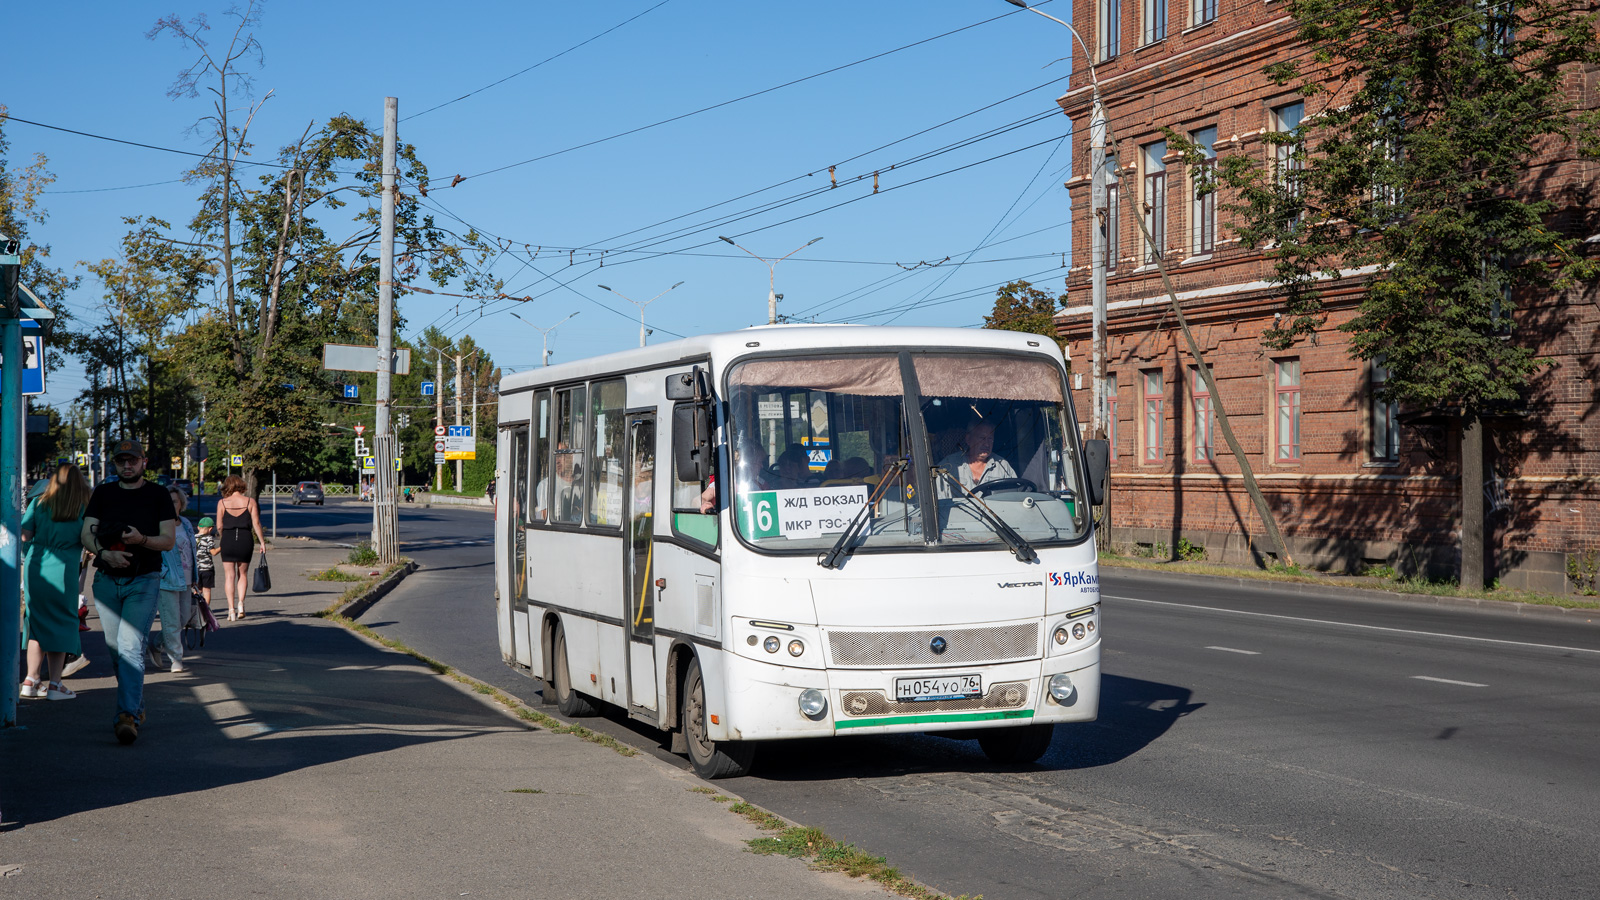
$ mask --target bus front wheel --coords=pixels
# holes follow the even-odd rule
[[[596,709],[590,701],[572,688],[567,647],[563,629],[558,626],[555,633],[553,660],[553,686],[558,710],[562,715],[570,717],[588,717],[596,714]]]
[[[750,769],[754,754],[754,746],[747,742],[714,741],[709,736],[706,720],[706,706],[704,685],[699,660],[691,661],[684,683],[684,699],[682,705],[682,728],[688,749],[688,757],[696,773],[707,780],[746,775]]]
[[[983,734],[978,739],[981,749],[992,762],[1003,764],[1032,764],[1045,755],[1053,739],[1054,724],[1034,724],[1032,725],[994,729]]]

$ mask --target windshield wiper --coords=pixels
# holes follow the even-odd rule
[[[1037,554],[1030,544],[1007,523],[990,509],[978,495],[964,486],[958,478],[942,467],[934,466],[930,470],[937,475],[941,475],[963,493],[975,502],[974,513],[1002,538],[1015,555],[1018,561],[1029,562],[1037,559]]]
[[[894,463],[884,475],[864,506],[859,509],[839,538],[828,552],[818,556],[818,564],[825,568],[840,568],[844,557],[867,520],[869,511],[874,507],[892,481],[904,471],[908,463],[907,458],[901,458]]]

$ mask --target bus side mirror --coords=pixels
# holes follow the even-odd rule
[[[1083,442],[1087,472],[1089,500],[1091,505],[1096,506],[1104,504],[1107,492],[1110,447],[1108,440],[1087,440]]]
[[[711,420],[709,404],[681,403],[673,408],[672,439],[674,463],[678,479],[684,481],[704,482],[711,473]]]
[[[677,373],[667,376],[665,383],[666,398],[673,401],[687,401],[708,399],[709,393],[705,385],[704,370],[697,366],[687,372]]]

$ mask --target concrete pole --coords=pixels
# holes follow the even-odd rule
[[[1483,488],[1484,480],[1484,423],[1481,418],[1470,415],[1461,422],[1461,479],[1460,483],[1462,516],[1460,533],[1461,563],[1459,575],[1460,587],[1467,590],[1481,590],[1485,584],[1485,500]]]
[[[99,372],[97,368],[93,374],[91,398],[91,422],[87,454],[91,485],[98,486],[103,479],[99,463],[100,443],[103,439],[100,434],[101,422],[101,402],[99,398]]]
[[[0,355],[4,356],[0,370],[0,436],[8,436],[0,444],[0,727],[7,728],[16,726],[19,697],[18,673],[21,665],[22,593],[22,570],[20,530],[24,499],[22,446],[17,437],[23,430],[23,343],[20,319],[0,318]],[[21,264],[0,264],[0,289],[5,309],[17,309],[17,284]]]
[[[1107,226],[1110,219],[1107,203],[1108,195],[1105,140],[1107,123],[1104,109],[1097,99],[1090,125],[1092,180],[1090,233],[1091,237],[1092,334],[1092,376],[1093,398],[1091,430],[1095,438],[1105,438],[1111,429],[1106,421],[1107,405],[1106,389],[1107,339],[1107,299],[1108,241]]]
[[[454,393],[455,419],[454,424],[458,426],[462,425],[462,399],[461,395],[463,355],[457,353],[454,357],[455,366]],[[458,458],[455,462],[455,488],[456,492],[462,492],[464,487],[463,476],[463,461]]]
[[[436,402],[436,416],[435,420],[436,428],[444,424],[443,400],[444,396],[443,385],[443,371],[442,364],[444,355],[442,348],[435,348],[436,360],[435,394]],[[436,463],[435,491],[442,490],[444,467],[442,463]]]
[[[384,127],[382,153],[382,188],[376,377],[377,383],[375,445],[378,455],[374,500],[374,544],[382,562],[393,562],[397,557],[394,532],[395,500],[393,495],[392,448],[389,412],[393,350],[393,272],[396,207],[396,176],[398,101],[394,96],[384,99]]]

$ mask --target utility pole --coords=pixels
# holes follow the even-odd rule
[[[435,394],[436,400],[436,416],[435,420],[436,428],[444,425],[443,412],[443,370],[442,365],[444,353],[442,348],[435,348],[436,362]],[[435,491],[442,490],[444,465],[436,461]]]
[[[1092,180],[1091,199],[1092,217],[1090,222],[1091,246],[1093,412],[1091,419],[1091,430],[1095,439],[1104,439],[1109,435],[1107,385],[1107,281],[1109,243],[1107,231],[1110,215],[1107,205],[1108,191],[1106,164],[1106,141],[1107,119],[1105,108],[1096,95],[1090,124]]]
[[[541,332],[542,340],[542,367],[548,367],[551,353],[548,347],[548,338],[555,328],[580,313],[575,311],[555,324],[544,329],[522,318],[513,311],[510,315]]]
[[[100,433],[101,425],[101,402],[99,394],[99,370],[95,369],[92,378],[91,405],[91,425],[86,452],[91,484],[97,487],[104,477],[99,462],[100,449],[103,438]]]
[[[823,239],[819,236],[780,258],[771,260],[759,256],[737,244],[732,239],[725,236],[717,236],[723,241],[743,251],[767,265],[769,269],[768,324],[777,324],[777,302],[782,296],[775,293],[775,265]]]
[[[0,355],[4,355],[0,370],[0,727],[7,728],[16,726],[19,691],[16,674],[21,668],[22,590],[21,530],[23,493],[23,458],[20,437],[24,426],[22,384],[24,365],[21,312],[18,284],[21,262],[19,241],[0,234]]]
[[[395,196],[397,141],[398,99],[386,96],[384,103],[384,126],[382,154],[382,188],[378,314],[377,393],[374,449],[377,455],[374,502],[374,544],[381,562],[391,563],[397,560],[396,510],[394,493],[395,477],[393,466],[395,439],[390,430],[389,411],[393,357],[393,266],[396,207]]]

